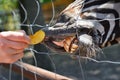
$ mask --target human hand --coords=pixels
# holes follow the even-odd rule
[[[5,32],[1,32],[0,35],[0,63],[13,63],[19,59],[23,57],[24,54],[23,53],[24,49],[27,48],[30,43],[30,40],[29,35],[28,37],[24,31],[3,31]]]

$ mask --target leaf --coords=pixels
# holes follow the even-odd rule
[[[34,34],[29,36],[31,40],[31,44],[36,44],[40,43],[44,40],[45,36],[45,32],[41,30],[38,31]]]

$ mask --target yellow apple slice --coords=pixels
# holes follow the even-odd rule
[[[45,32],[41,30],[38,31],[34,34],[29,36],[31,40],[31,44],[34,44],[32,45],[40,43],[44,40],[45,36]]]

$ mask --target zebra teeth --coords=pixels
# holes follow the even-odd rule
[[[74,53],[78,48],[78,39],[77,41],[75,37],[69,37],[65,38],[65,39],[63,43],[64,43],[64,48],[66,51],[67,52],[71,54],[75,54]]]

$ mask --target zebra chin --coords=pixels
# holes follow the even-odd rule
[[[95,56],[99,53],[102,53],[102,51],[100,47],[99,47],[97,42],[96,44],[96,40],[98,40],[98,38],[94,36],[94,37],[90,35],[86,34],[83,34],[78,37],[79,42],[78,46],[79,44],[78,50],[76,54],[77,55],[83,56],[86,57],[97,57]]]

